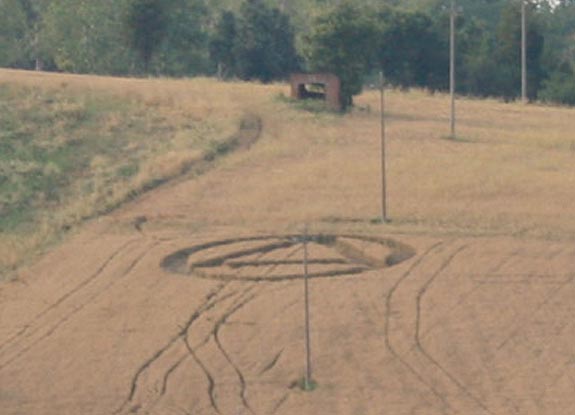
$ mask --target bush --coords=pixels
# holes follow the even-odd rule
[[[543,82],[543,88],[539,93],[539,97],[542,101],[558,103],[568,105],[575,105],[575,73],[556,72],[547,80]]]

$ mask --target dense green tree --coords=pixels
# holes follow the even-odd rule
[[[222,12],[218,21],[213,35],[210,41],[210,57],[217,67],[218,77],[228,77],[234,74],[236,70],[235,47],[237,32],[237,25],[235,15],[229,11]]]
[[[567,63],[573,67],[575,64],[575,50],[573,41],[575,38],[575,0],[562,0],[555,8],[543,14],[545,35],[545,48],[543,61],[546,63],[546,69],[552,71],[556,69],[562,64]]]
[[[167,33],[168,23],[168,18],[167,3],[162,0],[132,0],[129,5],[126,17],[126,26],[129,44],[139,55],[145,72],[149,71],[150,66],[153,55],[159,48]]]
[[[543,101],[560,103],[567,105],[575,105],[575,74],[572,68],[565,66],[554,72],[549,79],[543,81],[543,85],[539,97]]]
[[[385,8],[378,15],[379,34],[377,38],[379,42],[377,53],[377,60],[380,68],[384,71],[387,81],[395,85],[403,87],[417,86],[433,89],[440,89],[447,86],[447,77],[445,69],[448,62],[445,41],[442,41],[440,34],[435,28],[432,19],[427,15],[418,11],[414,12]]]
[[[134,60],[131,51],[123,41],[123,22],[119,10],[125,10],[128,4],[127,0],[101,0],[97,1],[87,0],[53,0],[44,17],[45,24],[41,33],[45,50],[49,53],[58,69],[69,72],[86,73],[121,74],[129,72]]]
[[[520,95],[521,87],[521,9],[519,1],[511,1],[504,9],[496,33],[496,48],[493,56],[497,64],[497,72],[493,74],[495,83],[500,94],[507,99],[512,99]],[[535,5],[528,8],[527,54],[529,97],[535,98],[540,85],[544,77],[541,61],[544,43],[544,38],[539,29]]]
[[[287,15],[275,8],[270,8],[261,0],[245,0],[240,9],[238,20],[237,35],[234,49],[237,74],[240,78],[247,80],[256,79],[266,82],[285,77],[298,66],[298,57],[295,49],[294,38],[294,32]]]
[[[0,4],[0,64],[19,67],[29,69],[34,68],[41,69],[45,60],[48,58],[42,48],[42,43],[39,33],[43,24],[43,18],[46,8],[50,5],[50,0],[2,0]]]
[[[458,92],[483,97],[500,95],[497,84],[494,82],[494,78],[497,74],[498,68],[498,63],[494,58],[497,41],[493,33],[487,30],[485,27],[479,26],[475,30],[479,31],[479,35],[474,35],[470,33],[466,43],[462,46],[460,41],[458,47],[463,53],[459,53],[458,68],[458,88]]]
[[[20,4],[19,0],[5,0],[0,3],[0,65],[5,66],[24,66],[27,60],[24,51],[25,50],[28,32],[28,27],[26,15]]]
[[[157,53],[152,66],[155,72],[172,76],[191,76],[206,73],[209,69],[209,40],[207,28],[208,10],[205,0],[163,0],[166,6],[165,12],[166,26],[165,35],[159,42]]]
[[[364,77],[367,72],[374,57],[378,31],[374,15],[371,10],[358,6],[355,2],[344,0],[334,8],[319,16],[315,21],[308,41],[307,58],[311,70],[331,72],[337,75],[341,81],[341,95],[345,108],[353,103],[353,96],[361,92]]]

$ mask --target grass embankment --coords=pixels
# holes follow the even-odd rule
[[[217,102],[230,97],[225,94],[209,99],[203,90],[210,81],[197,82],[195,88],[187,88],[185,98],[177,96],[186,88],[186,84],[173,82],[170,87],[158,88],[158,81],[112,79],[2,71],[0,75],[0,232],[0,274],[12,268],[36,250],[83,220],[108,211],[143,191],[185,172],[194,161],[210,156],[239,126],[243,113],[230,102]]]

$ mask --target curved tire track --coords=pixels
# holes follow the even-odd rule
[[[118,414],[125,410],[127,406],[133,403],[137,391],[139,387],[140,381],[145,372],[157,361],[171,349],[179,340],[183,340],[187,347],[189,346],[186,339],[190,328],[207,312],[235,294],[235,292],[219,297],[222,292],[230,283],[224,283],[219,285],[207,295],[206,300],[191,314],[186,323],[177,334],[170,339],[163,347],[158,350],[137,369],[130,384],[130,389],[127,397],[122,404],[114,413]],[[167,389],[167,379],[166,374],[163,379],[164,386],[159,391]],[[175,368],[168,370],[171,374]],[[143,405],[139,404],[140,408]]]
[[[420,266],[427,257],[444,244],[443,242],[438,242],[425,251],[408,269],[397,281],[390,290],[387,295],[385,301],[386,309],[384,330],[386,347],[393,356],[395,358],[399,361],[423,384],[440,400],[442,404],[452,412],[453,410],[447,401],[444,395],[439,392],[419,371],[400,355],[393,345],[391,339],[391,331],[392,299],[402,283],[409,278],[414,271]]]
[[[216,411],[217,414],[221,414],[221,413],[217,404],[215,393],[215,382],[213,376],[203,362],[199,358],[189,343],[187,337],[185,337],[184,342],[186,346],[189,353],[192,357],[196,363],[201,369],[205,375],[207,379],[208,383],[208,391],[207,391],[212,408]]]
[[[449,253],[441,262],[439,266],[430,265],[435,269],[429,278],[425,273],[420,273],[413,277],[415,269],[422,267],[423,262],[444,243],[439,242],[428,249],[398,280],[389,292],[386,298],[386,323],[385,332],[386,344],[392,355],[400,361],[423,383],[427,386],[442,403],[445,409],[453,413],[466,413],[470,410],[470,406],[485,413],[492,413],[487,406],[471,393],[467,387],[426,351],[422,344],[421,337],[422,300],[432,285],[466,247],[462,246]],[[393,338],[392,321],[402,327],[398,334],[411,333],[411,338],[397,340],[404,345],[397,347]],[[394,310],[393,302],[400,293],[405,297],[399,305],[400,309]],[[413,280],[411,285],[404,286],[408,279]],[[400,316],[394,319],[394,315]]]
[[[222,295],[225,289],[231,286],[233,282],[228,281],[220,284],[211,292],[207,294],[206,299],[193,313],[180,331],[138,368],[132,380],[128,396],[115,413],[132,413],[155,407],[168,392],[169,379],[178,368],[190,355],[205,375],[208,382],[208,395],[212,408],[220,414],[216,396],[217,383],[214,376],[198,354],[198,350],[207,345],[213,337],[217,348],[237,374],[240,384],[240,397],[245,407],[253,413],[246,398],[247,388],[244,376],[223,346],[219,338],[219,332],[224,326],[228,318],[238,311],[248,303],[258,296],[253,292],[248,298],[244,298],[261,284],[251,283],[242,292],[234,291]],[[192,347],[188,338],[191,330],[202,318],[206,318],[211,313],[217,312],[217,306],[230,299],[234,299],[231,305],[224,313],[200,342]],[[178,357],[161,376],[161,380],[148,380],[145,387],[142,383],[144,375],[164,356],[175,346],[180,339],[185,346],[186,353]],[[144,390],[144,401],[141,402],[135,398],[141,388],[148,389],[148,396]],[[301,246],[296,248],[286,256],[291,257],[301,250]],[[158,383],[160,388],[150,387],[149,383]],[[277,265],[273,265],[266,272],[273,272]],[[264,256],[267,252],[262,252],[260,257]]]
[[[425,295],[433,283],[448,267],[457,256],[467,248],[467,246],[461,246],[446,259],[442,265],[422,287],[419,291],[417,297],[417,309],[415,335],[415,343],[416,347],[427,359],[450,379],[463,393],[480,407],[484,411],[490,414],[493,414],[486,405],[479,399],[458,379],[452,374],[429,353],[424,347],[421,341],[422,302]]]
[[[0,361],[0,371],[4,369],[29,351],[37,345],[51,336],[63,325],[69,321],[80,312],[93,302],[99,297],[132,272],[151,250],[157,246],[160,242],[154,242],[132,261],[128,267],[124,270],[120,276],[108,282],[99,290],[94,293],[89,295],[88,298],[76,305],[71,305],[72,309],[61,318],[56,318],[54,323],[49,321],[27,336],[21,341],[31,340],[26,344],[16,349],[13,354]],[[39,332],[38,336],[33,336]],[[66,298],[75,298],[70,296]],[[95,276],[92,281],[96,278]]]
[[[17,333],[0,345],[0,358],[4,348],[8,347],[19,338],[24,335],[30,330],[32,330],[32,334],[42,327],[38,327],[32,328],[35,323],[50,312],[60,306],[71,297],[80,291],[91,283],[101,275],[112,261],[122,253],[123,253],[126,248],[133,243],[140,239],[132,239],[125,243],[104,261],[100,267],[86,279],[65,294],[34,317]]]
[[[219,337],[219,333],[222,325],[226,323],[227,319],[237,312],[250,302],[256,298],[256,294],[251,294],[233,307],[224,314],[216,324],[212,333],[215,342],[218,348],[227,361],[237,374],[240,384],[240,398],[244,406],[250,413],[254,414],[254,412],[246,398],[247,387],[244,375],[236,363],[235,364],[230,355],[223,346]],[[249,287],[243,295],[250,291]]]

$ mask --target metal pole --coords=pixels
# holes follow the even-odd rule
[[[456,9],[455,0],[451,0],[450,33],[450,94],[451,104],[450,127],[450,137],[455,139],[455,126],[456,122],[455,107],[455,49],[456,48],[455,41],[455,27]]]
[[[306,354],[306,372],[304,382],[305,382],[304,389],[309,391],[311,388],[312,377],[311,358],[310,335],[310,318],[309,305],[308,262],[308,251],[307,247],[308,235],[308,227],[306,224],[304,232],[303,249],[304,247],[304,286],[305,294],[304,292],[305,314],[305,332]]]
[[[386,159],[385,136],[385,82],[383,71],[381,71],[380,74],[381,102],[380,101],[381,115],[381,153],[382,195],[382,221],[387,223],[387,200],[386,169]]]
[[[522,27],[522,43],[521,47],[522,71],[522,102],[526,104],[528,100],[527,93],[527,32],[526,11],[526,7],[525,0],[521,0]]]

